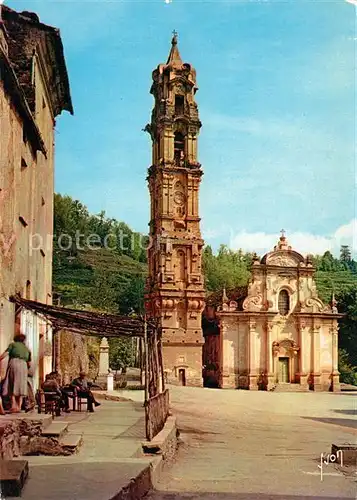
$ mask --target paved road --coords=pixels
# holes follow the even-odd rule
[[[356,395],[324,393],[282,393],[239,391],[174,387],[170,389],[173,411],[177,415],[182,441],[175,463],[165,471],[157,490],[147,497],[152,500],[171,500],[180,498],[233,500],[272,499],[288,500],[317,499],[357,499],[356,467],[347,467],[342,471],[332,463],[323,469],[323,481],[318,467],[321,453],[330,453],[332,443],[356,443]]]

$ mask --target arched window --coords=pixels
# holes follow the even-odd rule
[[[178,116],[183,115],[184,113],[184,96],[182,95],[176,95],[175,98],[175,115]]]
[[[175,132],[174,137],[174,150],[175,164],[179,164],[180,160],[183,159],[185,152],[185,138],[183,134],[179,132]]]
[[[278,303],[278,308],[279,312],[282,316],[286,316],[289,312],[290,308],[290,300],[289,293],[285,290],[281,290],[279,294]]]

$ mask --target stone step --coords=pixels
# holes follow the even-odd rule
[[[304,388],[299,384],[294,384],[296,383],[290,384],[286,383],[288,384],[277,384],[274,389],[274,392],[306,392]]]
[[[20,460],[0,460],[0,490],[1,498],[5,498],[12,497],[20,497],[24,485],[28,476],[28,461]]]
[[[66,435],[59,439],[59,444],[65,449],[69,451],[71,451],[71,453],[76,453],[82,444],[83,442],[83,434],[66,434]]]
[[[68,428],[68,424],[64,422],[56,421],[54,422],[53,422],[47,427],[43,430],[41,435],[44,437],[49,437],[60,438],[67,432]]]
[[[44,414],[38,414],[37,412],[36,417],[34,414],[34,421],[36,418],[36,421],[38,417],[42,417],[42,421],[43,429],[47,429],[53,422],[53,420],[52,415]]]

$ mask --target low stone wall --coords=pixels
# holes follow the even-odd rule
[[[0,424],[0,455],[1,459],[6,460],[11,460],[15,457],[19,456],[20,452],[20,440],[19,427],[17,421],[11,421],[9,422],[5,422]]]
[[[151,455],[155,457],[151,463],[151,474],[153,487],[156,487],[160,478],[163,468],[172,462],[175,456],[177,450],[179,433],[176,424],[176,418],[173,416],[169,416],[166,421],[164,428],[150,441],[142,442],[142,448],[143,452],[146,456]]]
[[[4,419],[0,421],[0,458],[4,460],[10,460],[23,454],[23,449],[24,443],[34,438],[39,438],[44,428],[44,420],[27,418],[22,419],[17,417],[12,419]]]

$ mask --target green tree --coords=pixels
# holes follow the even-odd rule
[[[236,251],[229,249],[227,245],[221,245],[216,255],[213,254],[212,248],[208,246],[204,249],[203,256],[203,267],[206,283],[206,287],[209,292],[214,292],[220,290],[224,287],[228,289],[232,289],[239,286],[247,284],[250,276],[250,272],[249,270],[252,260],[252,254],[244,254],[242,250]]]
[[[109,342],[109,364],[111,369],[116,370],[126,370],[126,368],[134,365],[135,355],[135,345],[131,338],[125,338],[110,338],[108,342]]]
[[[114,313],[118,312],[118,297],[114,283],[114,279],[113,274],[96,271],[94,274],[94,279],[93,284],[90,288],[84,289],[81,298],[82,304],[89,305],[92,310],[95,310],[108,313]]]
[[[357,371],[356,367],[352,366],[349,361],[349,356],[346,350],[342,349],[339,349],[339,364],[338,364],[340,375],[340,381],[347,384],[357,385]]]
[[[77,251],[77,245],[79,240],[78,235],[88,235],[88,226],[89,214],[87,209],[79,200],[74,200],[68,196],[63,196],[59,194],[54,194],[54,251],[58,253],[62,251],[69,253],[71,255],[75,255]]]
[[[340,252],[340,261],[349,263],[352,259],[351,258],[351,251],[348,245],[341,245]]]
[[[347,352],[349,361],[353,366],[357,366],[357,287],[356,285],[340,292],[337,297],[339,312],[343,313],[344,317],[339,320],[339,347]]]
[[[120,295],[120,310],[122,314],[130,314],[133,310],[135,313],[144,314],[144,302],[145,280],[146,275],[134,275],[130,280],[127,285],[122,291]]]

